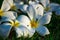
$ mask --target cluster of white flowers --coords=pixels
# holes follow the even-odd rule
[[[12,28],[13,27],[16,33],[16,36],[19,37],[23,36],[26,37],[28,36],[31,37],[34,35],[35,31],[37,32],[42,36],[44,36],[50,34],[49,30],[43,25],[50,23],[51,18],[52,14],[52,11],[55,11],[57,15],[60,15],[60,5],[55,3],[50,3],[49,0],[33,0],[35,1],[29,0],[31,1],[25,0],[24,1],[18,0],[4,0],[1,7],[0,12],[0,18],[1,16],[0,23],[0,36],[2,36],[4,38],[8,37]],[[28,3],[25,3],[26,2]],[[58,7],[58,8],[57,9],[57,7]],[[23,15],[20,15],[21,14]],[[28,15],[25,15],[26,14]],[[19,16],[18,17],[18,15],[19,15]]]

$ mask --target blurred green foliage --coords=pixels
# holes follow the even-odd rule
[[[50,31],[50,35],[49,35],[42,37],[36,32],[33,36],[34,37],[28,38],[29,37],[25,38],[23,37],[19,38],[16,38],[15,34],[13,32],[13,35],[11,36],[13,36],[11,40],[60,40],[60,16],[55,15],[54,11],[51,19],[51,22],[45,26],[47,26],[47,27]],[[51,0],[51,2],[59,3],[60,5],[60,0]],[[0,8],[2,4],[2,2],[3,0],[0,0]],[[0,40],[3,40],[2,36],[1,38],[0,36]],[[9,38],[5,39],[8,40],[9,40]]]
[[[0,0],[0,7],[1,9],[2,1],[4,0]]]
[[[60,5],[60,0],[49,0],[52,2],[59,3]]]

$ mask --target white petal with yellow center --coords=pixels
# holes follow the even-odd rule
[[[19,27],[20,25],[19,21],[15,20],[12,26],[15,27]]]
[[[32,28],[37,28],[39,24],[39,22],[34,20],[30,20],[32,21],[30,23]]]
[[[13,1],[13,0],[8,1],[10,0],[6,0],[9,5],[10,5],[10,9],[15,10],[17,9]]]
[[[28,17],[24,15],[20,15],[22,16],[19,16],[17,20],[20,22],[20,26],[18,27],[17,31],[17,34],[21,35],[22,34],[18,32],[20,30],[22,31],[24,36],[27,37],[27,36],[32,37],[35,31],[35,30],[32,29],[30,23],[30,21]],[[19,29],[19,30],[18,30],[18,29]]]

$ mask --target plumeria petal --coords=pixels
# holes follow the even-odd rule
[[[29,5],[27,9],[27,12],[31,20],[32,20],[35,15],[35,11],[32,5]]]
[[[21,25],[17,28],[16,29],[17,37],[22,37],[20,36],[29,37],[27,36],[32,37],[34,33],[34,31],[32,30],[27,29],[24,25]],[[28,27],[28,26],[27,25],[27,27]]]
[[[13,5],[14,1],[13,3],[13,0],[5,0],[11,5],[9,6]]]
[[[20,0],[13,0],[15,4],[20,4],[20,5],[24,4],[24,2]]]
[[[29,5],[32,5],[36,3],[37,2],[33,1],[30,0],[29,3]]]
[[[37,4],[34,6],[36,14],[35,18],[39,19],[39,18],[43,16],[44,9],[42,5],[38,4]]]
[[[17,38],[23,36],[23,33],[21,29],[17,28],[15,28],[16,32],[16,34]]]
[[[10,7],[9,3],[5,0],[4,0],[2,4],[1,10],[6,11],[7,11],[11,8]]]
[[[28,31],[25,27],[20,25],[19,29],[18,31],[17,29],[17,33],[22,36],[26,37],[28,36]],[[18,32],[19,31],[21,31],[21,33]],[[21,34],[22,32],[22,35]]]
[[[50,10],[51,11],[55,11],[59,9],[60,7],[60,5],[56,3],[51,3],[49,4]]]
[[[57,14],[55,15],[60,15],[60,8],[58,8],[55,13]]]
[[[12,24],[13,20],[10,19],[6,17],[2,17],[1,22],[6,23],[7,22]]]
[[[24,4],[26,5],[20,5],[19,8],[22,12],[26,13],[28,5]]]
[[[0,24],[0,36],[2,36],[4,38],[8,37],[11,29],[12,28],[10,23],[7,22],[7,23]]]
[[[46,13],[40,20],[40,24],[44,24],[42,25],[47,24],[50,22],[51,18],[51,12],[46,12]]]
[[[4,12],[4,16],[10,19],[14,19],[12,20],[16,19],[16,16],[14,16],[18,13],[11,11],[7,11],[9,12]]]
[[[42,36],[44,36],[50,34],[49,30],[44,26],[40,26],[35,30]]]
[[[24,26],[28,26],[30,23],[30,21],[28,17],[24,15],[20,15],[17,19],[20,23],[21,24],[26,25]]]
[[[31,16],[31,20],[33,17],[35,19],[40,17],[43,16],[44,9],[42,5],[38,4],[35,4],[30,6],[27,8],[31,8],[29,9],[30,11],[29,12],[31,13],[27,13]]]
[[[33,36],[35,32],[35,29],[30,28],[32,29],[28,30],[29,32],[29,38]]]
[[[47,11],[47,13],[45,10],[44,15],[51,15],[52,17],[52,12]]]
[[[41,2],[44,6],[45,8],[49,3],[50,5],[50,0],[36,0],[37,2]]]

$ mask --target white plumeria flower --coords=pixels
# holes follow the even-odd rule
[[[38,0],[40,2],[44,5],[46,11],[51,11],[49,12],[55,11],[56,15],[60,15],[60,5],[56,3],[50,3],[50,0]],[[37,1],[37,0],[36,0],[36,1]]]
[[[1,8],[2,9],[6,11],[10,9],[16,10],[15,3],[14,5],[13,0],[4,0]]]
[[[24,15],[22,15],[18,17],[17,20],[19,21],[20,25],[20,26],[15,29],[17,34],[17,37],[21,37],[22,36],[27,37],[29,37],[27,36],[32,37],[35,32],[35,30],[31,28],[30,21],[28,17]]]
[[[8,17],[10,19],[14,19],[12,20],[16,19],[17,15],[17,13],[13,11],[7,11],[10,9],[9,5],[6,0],[4,0],[2,6],[0,10],[0,16],[4,17]]]
[[[12,27],[14,27],[16,32],[17,38],[22,36],[26,37],[30,36],[28,37],[32,37],[33,33],[34,35],[35,30],[31,28],[30,23],[28,22],[30,22],[28,18],[27,17],[27,16],[22,15],[20,16],[15,20],[11,20],[7,18],[3,19],[2,20],[0,24],[1,28],[0,26],[0,32],[1,30],[0,35],[1,33],[0,37],[1,36],[4,38],[8,37],[10,33]],[[24,18],[24,19],[23,20],[23,18]],[[4,33],[5,33],[5,34],[4,35]]]
[[[10,10],[11,9],[17,11],[17,9],[20,9],[18,7],[24,3],[19,1],[19,3],[14,2],[17,0],[13,1],[14,0],[4,0],[2,6],[3,11],[4,10]],[[5,9],[4,8],[5,6]]]
[[[49,30],[45,26],[42,25],[48,24],[50,21],[51,20],[51,12],[48,12],[48,13],[43,14],[43,10],[44,10],[43,7],[40,4],[39,5],[37,5],[35,7],[31,5],[28,8],[27,10],[28,12],[27,12],[30,18],[30,24],[32,29],[35,29],[41,36],[44,36],[50,34]],[[37,11],[38,9],[39,11]],[[37,11],[37,14],[36,11]],[[37,8],[39,8],[37,9]],[[40,5],[40,6],[39,6]],[[39,9],[40,9],[40,10]],[[43,14],[43,15],[42,15]]]

